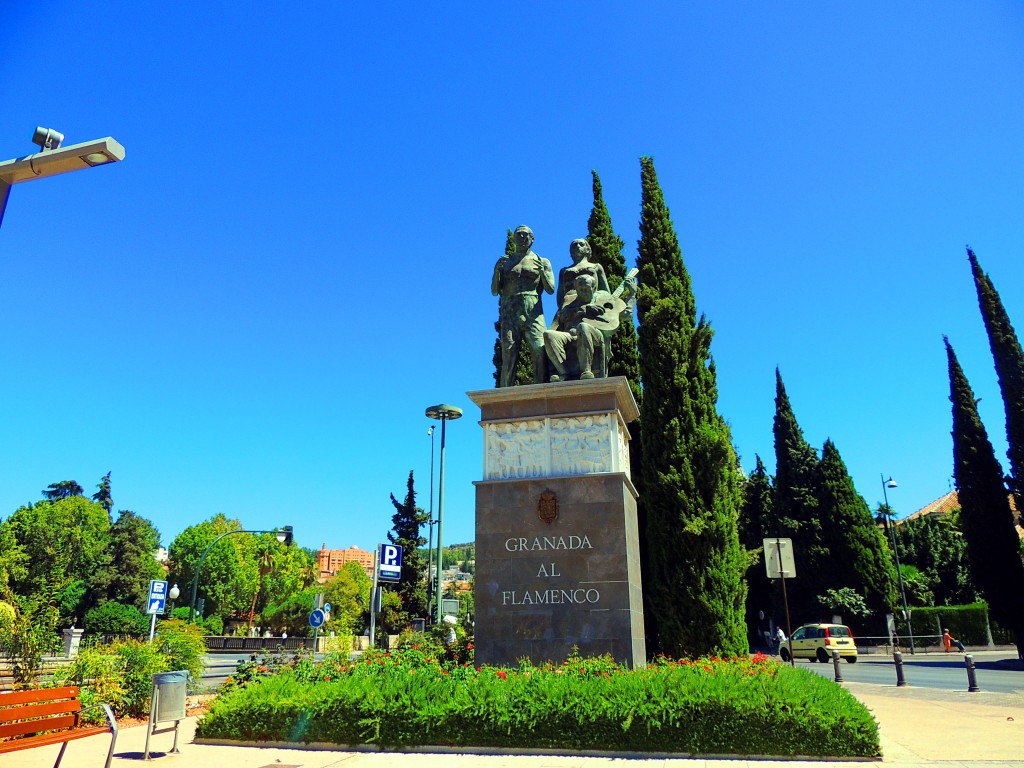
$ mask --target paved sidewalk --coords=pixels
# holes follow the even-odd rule
[[[865,703],[879,721],[884,765],[901,767],[928,766],[935,768],[1024,768],[1024,695],[943,691],[919,688],[848,683],[843,686]],[[188,718],[182,725],[178,754],[168,754],[174,734],[158,734],[151,738],[153,768],[384,768],[595,768],[599,766],[709,768],[772,768],[778,765],[805,768],[850,768],[852,762],[727,760],[520,755],[441,754],[357,752],[205,745],[193,744],[196,718]],[[68,768],[100,768],[110,743],[105,737],[92,737],[70,743],[62,764]],[[146,733],[145,725],[121,730],[112,766],[141,765]],[[60,747],[54,746],[3,755],[3,768],[51,768]],[[871,766],[874,761],[853,761]]]

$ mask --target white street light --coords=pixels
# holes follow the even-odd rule
[[[0,162],[0,226],[12,185],[19,183],[119,161],[125,158],[125,148],[112,137],[108,137],[65,147],[60,147],[63,135],[53,130],[37,127],[33,141],[43,147],[42,151],[25,157]]]
[[[885,518],[886,529],[889,532],[896,566],[899,586],[903,607],[904,617],[907,624],[911,650],[911,654],[915,655],[915,646],[911,618],[906,596],[906,592],[899,561],[898,549],[893,526],[890,519],[893,515],[888,503],[886,490],[897,488],[899,484],[890,476],[887,481],[884,474],[881,474],[882,482],[883,496],[886,513]]]

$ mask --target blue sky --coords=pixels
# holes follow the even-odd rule
[[[1006,457],[1002,406],[963,246],[970,242],[1023,332],[1021,180],[1024,176],[1024,8],[1009,2],[828,4],[535,2],[415,4],[61,3],[45,8],[5,2],[0,13],[0,159],[27,155],[36,124],[62,130],[68,144],[111,135],[127,148],[123,163],[14,186],[0,233],[0,518],[33,499],[51,482],[74,478],[90,491],[111,470],[115,505],[152,519],[167,545],[183,528],[222,512],[253,529],[291,523],[302,546],[371,547],[391,528],[389,492],[401,497],[414,469],[421,506],[428,507],[431,445],[424,408],[442,402],[463,406],[466,417],[448,428],[445,541],[473,538],[473,482],[483,474],[479,412],[464,393],[490,387],[496,301],[489,293],[490,272],[511,226],[531,225],[538,253],[564,266],[571,239],[585,235],[595,168],[630,265],[635,261],[640,201],[639,156],[653,155],[701,311],[713,322],[721,411],[748,472],[759,454],[773,471],[774,369],[779,366],[803,433],[814,446],[832,438],[871,507],[881,500],[881,473],[900,482],[888,499],[902,517],[947,492],[952,468],[947,371],[941,336],[948,333],[976,393],[999,457]]]

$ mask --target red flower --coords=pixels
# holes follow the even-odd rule
[[[507,673],[503,670],[498,670],[496,673],[499,678],[504,679],[502,680],[507,679]]]
[[[325,681],[330,681],[331,679],[331,677],[329,676],[325,676]]]

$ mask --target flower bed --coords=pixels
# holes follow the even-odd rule
[[[880,753],[876,724],[867,709],[840,686],[805,670],[791,669],[762,654],[749,659],[660,660],[643,670],[628,671],[607,658],[592,659],[572,658],[563,664],[509,668],[475,668],[465,661],[443,660],[428,648],[411,648],[393,653],[370,652],[359,661],[297,659],[293,666],[253,673],[214,702],[197,729],[197,738],[391,747],[442,746],[656,752],[698,755],[749,755],[843,757],[877,757]]]

